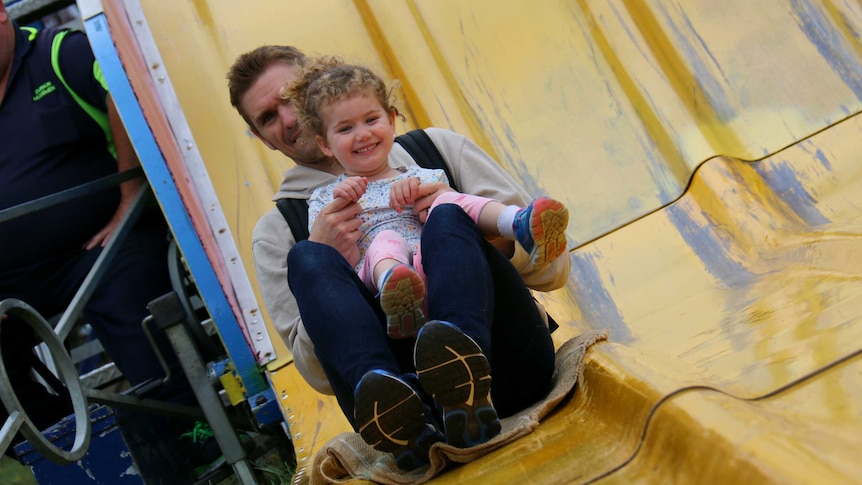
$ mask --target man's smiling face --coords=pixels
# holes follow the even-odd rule
[[[251,130],[268,148],[280,151],[293,160],[296,164],[316,168],[322,164],[330,165],[331,159],[321,152],[312,136],[304,136],[301,130],[293,108],[289,101],[280,97],[279,92],[286,83],[292,82],[297,78],[296,67],[285,63],[276,63],[267,68],[257,80],[240,99],[241,109],[252,123]]]

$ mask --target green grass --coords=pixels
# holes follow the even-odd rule
[[[7,485],[34,485],[38,483],[30,470],[27,466],[21,464],[15,460],[4,455],[0,459],[0,483]]]
[[[287,463],[282,463],[280,467],[273,464],[261,465],[256,463],[254,467],[261,473],[263,482],[269,485],[290,485],[296,470],[295,467]]]
[[[296,471],[295,465],[282,460],[277,452],[271,450],[255,460],[251,464],[256,473],[259,482],[263,485],[288,485],[292,484],[293,476]],[[239,480],[234,476],[230,476],[221,483],[221,485],[239,485]]]
[[[252,462],[252,467],[257,473],[259,482],[263,485],[290,485],[295,471],[295,466],[291,463],[283,461],[275,450],[271,450]],[[28,467],[9,457],[0,455],[0,485],[37,485],[38,483]],[[221,482],[224,485],[238,485],[239,483],[235,476],[230,476]]]

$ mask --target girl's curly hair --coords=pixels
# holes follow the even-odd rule
[[[325,129],[320,112],[322,107],[340,98],[348,96],[370,88],[387,113],[391,110],[400,115],[394,104],[394,91],[398,86],[398,81],[393,82],[392,89],[387,89],[385,82],[371,70],[364,66],[348,64],[341,58],[336,56],[323,56],[316,58],[308,58],[298,66],[298,77],[294,82],[284,85],[279,93],[282,98],[290,100],[303,131],[310,134],[325,136]]]

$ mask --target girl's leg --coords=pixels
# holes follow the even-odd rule
[[[490,238],[501,236],[509,240],[515,240],[529,253],[534,266],[539,267],[545,266],[565,252],[567,242],[565,232],[568,222],[568,211],[561,202],[545,197],[536,198],[526,207],[508,206],[492,199],[454,192],[447,192],[438,196],[430,210],[441,204],[452,203],[460,205],[479,227],[484,236]]]
[[[409,243],[399,233],[389,230],[383,230],[376,236],[365,255],[365,259],[359,274],[368,287],[379,291],[380,303],[387,320],[387,333],[391,338],[400,339],[413,337],[426,320],[423,308],[425,297],[425,285],[420,274],[408,264],[412,258],[412,252]]]
[[[497,226],[497,219],[502,211],[507,206],[493,199],[456,192],[445,192],[437,197],[429,210],[429,215],[437,207],[442,204],[454,204],[460,206],[464,211],[478,226],[484,236],[489,237],[496,237],[500,235]]]
[[[380,286],[378,282],[385,273],[398,264],[405,264],[409,265],[412,259],[412,251],[408,242],[397,232],[385,229],[375,236],[368,248],[358,273],[359,277],[371,291],[377,291]]]

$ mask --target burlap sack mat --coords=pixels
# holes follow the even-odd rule
[[[343,433],[333,438],[316,454],[311,470],[311,484],[345,483],[355,479],[363,479],[383,484],[402,484],[426,482],[443,471],[451,463],[467,463],[530,433],[539,425],[539,421],[546,416],[573,390],[582,371],[583,358],[587,349],[593,344],[607,338],[607,331],[592,331],[571,339],[563,344],[556,352],[556,361],[552,389],[545,399],[515,415],[501,420],[502,429],[500,434],[485,444],[466,449],[458,449],[440,442],[432,446],[430,454],[431,466],[411,472],[404,472],[397,468],[390,454],[376,451],[365,443],[357,432]]]

